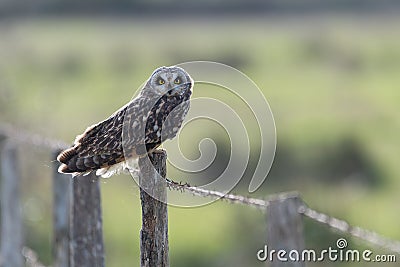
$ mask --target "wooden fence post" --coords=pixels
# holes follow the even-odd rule
[[[305,262],[300,260],[298,261],[292,261],[289,257],[289,253],[291,250],[295,250],[299,252],[300,256],[304,247],[302,216],[298,211],[302,202],[298,194],[287,194],[289,195],[284,195],[272,200],[267,208],[267,218],[268,222],[267,231],[267,239],[268,253],[275,249],[276,253],[273,255],[273,259],[268,263],[273,267],[305,267]],[[283,256],[289,260],[286,261],[278,260],[278,251],[283,249],[287,253]]]
[[[0,266],[3,267],[11,266],[16,267],[20,267],[24,266],[22,253],[23,241],[23,228],[21,215],[20,194],[19,190],[20,174],[18,169],[17,154],[17,148],[15,144],[9,141],[6,141],[2,150],[1,157],[1,226],[1,243]]]
[[[72,199],[70,218],[70,266],[75,267],[104,267],[104,252],[102,232],[102,225],[101,202],[99,178],[92,174],[85,176],[77,176],[72,179]]]
[[[140,234],[141,267],[169,267],[168,223],[167,200],[166,182],[164,178],[166,177],[166,152],[162,150],[158,150],[150,154],[148,158],[139,158],[139,165],[140,171],[139,178],[141,203],[142,209],[142,228]]]
[[[71,175],[62,174],[58,172],[59,163],[54,161],[53,168],[53,230],[54,233],[53,238],[53,265],[56,267],[70,267],[70,216],[72,192],[72,179]],[[57,151],[53,155],[55,159],[60,151]]]

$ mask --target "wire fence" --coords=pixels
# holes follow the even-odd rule
[[[351,225],[345,221],[315,210],[311,208],[302,200],[297,192],[289,192],[271,196],[265,199],[252,198],[239,195],[222,193],[217,191],[209,190],[183,183],[174,182],[172,179],[166,178],[167,185],[170,190],[175,190],[192,194],[196,196],[219,199],[234,204],[239,204],[255,208],[264,212],[273,202],[295,198],[300,199],[300,203],[297,207],[296,213],[301,215],[326,226],[332,229],[359,239],[379,248],[385,249],[395,253],[400,253],[400,242],[385,237],[373,231],[367,230],[360,227]],[[0,135],[12,140],[14,140],[18,143],[24,143],[49,149],[56,152],[69,146],[63,141],[44,137],[17,129],[10,125],[0,124]],[[22,253],[27,262],[39,262],[35,253],[31,249],[24,247]],[[35,266],[42,266],[40,263]]]
[[[303,201],[298,210],[299,213],[317,222],[327,226],[333,229],[360,239],[378,247],[386,249],[400,254],[400,241],[391,240],[375,232],[361,228],[361,227],[351,225],[345,221],[328,215],[310,208]],[[288,199],[297,196],[297,192],[284,193],[272,196],[264,200],[262,199],[251,198],[232,194],[226,194],[216,191],[208,190],[186,184],[177,183],[168,179],[167,182],[168,186],[172,189],[181,191],[185,191],[197,196],[218,198],[233,204],[240,204],[253,207],[261,210],[265,210],[270,205],[271,201],[278,199]]]
[[[7,138],[23,143],[52,150],[52,151],[68,148],[69,144],[65,142],[59,140],[53,139],[36,134],[25,131],[22,131],[8,124],[0,124],[0,135],[6,136]]]

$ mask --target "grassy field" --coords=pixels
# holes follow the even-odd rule
[[[89,125],[103,119],[131,99],[134,93],[156,67],[194,60],[209,60],[225,63],[241,70],[257,83],[268,100],[275,117],[278,141],[276,159],[269,177],[260,190],[251,196],[260,196],[283,191],[298,190],[310,206],[395,239],[400,239],[398,204],[400,200],[399,134],[400,130],[400,37],[396,34],[398,19],[380,16],[372,17],[331,16],[327,17],[268,18],[184,19],[121,19],[47,18],[0,22],[0,120],[43,135],[71,141]],[[256,260],[256,252],[265,244],[266,226],[263,214],[257,211],[224,203],[215,203],[204,207],[192,209],[169,208],[171,266],[264,266]],[[131,178],[124,175],[101,181],[107,266],[139,266],[139,249],[140,209],[138,188]],[[35,249],[44,263],[50,264],[51,210],[50,159],[46,150],[22,146],[24,213],[27,243]],[[306,220],[306,237],[307,247],[325,248],[332,245],[339,235]],[[348,238],[352,247],[364,247],[364,243]],[[170,176],[182,181],[182,174],[171,169]],[[197,129],[190,128],[186,136],[196,135]],[[184,137],[186,147],[194,140]],[[247,195],[242,186],[235,190]],[[204,92],[195,91],[194,96],[203,96]],[[198,153],[196,144],[189,153]],[[210,130],[200,134],[217,135]],[[361,262],[350,266],[365,266]]]

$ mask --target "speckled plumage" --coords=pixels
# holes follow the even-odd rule
[[[58,155],[57,160],[61,162],[59,172],[80,175],[96,171],[96,174],[106,177],[118,172],[127,167],[127,161],[143,156],[157,148],[165,140],[175,138],[189,109],[193,83],[191,77],[181,68],[173,66],[171,67],[162,67],[155,70],[137,97],[117,111],[107,119],[86,129],[82,135],[77,136],[73,146],[63,151]]]

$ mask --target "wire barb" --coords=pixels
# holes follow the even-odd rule
[[[231,194],[227,194],[217,191],[209,190],[189,185],[188,183],[181,183],[175,182],[170,179],[167,179],[167,186],[171,189],[177,190],[182,192],[186,191],[191,193],[194,195],[202,197],[210,197],[219,199],[226,200],[231,203],[236,204],[241,204],[261,209],[265,209],[269,205],[269,201],[264,200],[260,199],[250,198],[238,195]]]

